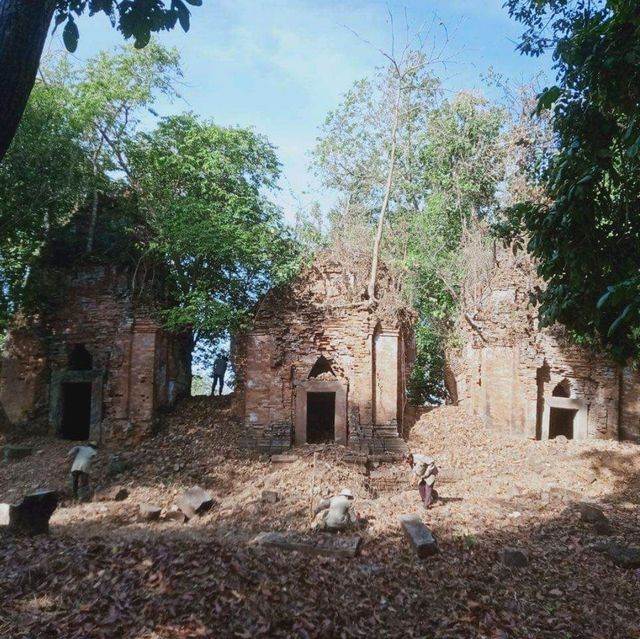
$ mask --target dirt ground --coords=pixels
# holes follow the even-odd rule
[[[238,448],[240,432],[222,401],[194,397],[168,418],[166,430],[125,456],[129,468],[117,477],[107,475],[112,451],[100,449],[93,476],[96,487],[124,485],[131,493],[125,501],[76,504],[66,497],[51,519],[51,536],[24,540],[0,532],[0,638],[101,638],[164,639],[184,637],[384,637],[640,639],[640,617],[637,604],[640,570],[619,568],[598,548],[611,541],[627,546],[640,546],[640,447],[616,442],[536,442],[487,431],[459,408],[445,407],[426,413],[410,432],[409,447],[434,456],[441,470],[437,484],[441,499],[430,511],[422,511],[406,466],[386,464],[373,468],[345,462],[345,449],[333,445],[299,447],[295,463],[278,464]],[[355,492],[358,515],[366,520],[361,555],[352,559],[316,557],[261,548],[250,543],[257,532],[271,530],[309,531],[312,475],[314,480],[314,500],[347,487]],[[25,442],[35,447],[33,456],[0,467],[0,502],[13,501],[36,487],[55,488],[68,495],[68,442],[43,437]],[[216,501],[210,512],[182,524],[173,521],[139,522],[138,509],[144,503],[170,508],[182,490],[196,484],[211,491]],[[399,515],[418,512],[437,537],[441,554],[422,561],[415,557],[397,522]],[[612,524],[608,535],[599,534],[591,524],[581,522],[575,503],[581,500],[598,503]],[[519,548],[528,554],[528,566],[510,569],[500,560],[504,548]],[[277,491],[278,503],[263,503],[263,490]]]

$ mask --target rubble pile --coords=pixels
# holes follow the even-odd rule
[[[331,444],[293,448],[286,464],[236,447],[241,432],[228,406],[197,397],[169,418],[165,431],[126,458],[126,464],[114,477],[108,474],[111,451],[100,450],[95,482],[128,489],[127,500],[76,504],[66,499],[51,517],[50,535],[24,539],[1,532],[0,581],[3,599],[0,635],[20,639],[127,637],[139,639],[170,639],[204,637],[436,637],[446,639],[550,639],[640,637],[637,596],[640,579],[637,556],[640,545],[640,450],[632,445],[606,441],[530,441],[483,430],[477,420],[450,406],[424,414],[409,434],[408,448],[434,456],[441,469],[436,485],[441,498],[430,511],[423,511],[406,465],[349,463],[348,449]],[[311,537],[311,503],[344,487],[352,489],[361,523],[359,553],[353,557],[325,557],[251,544],[258,534],[280,531],[288,539]],[[33,481],[48,474],[64,483],[64,472],[54,465],[55,455],[69,446],[35,441],[33,456],[11,463],[12,477],[0,465],[0,495],[21,484],[23,475]],[[437,542],[438,554],[416,553],[400,525],[400,517],[417,514]],[[211,496],[211,506],[191,519],[169,517],[181,495],[197,486]],[[389,489],[371,492],[371,476],[389,479]]]

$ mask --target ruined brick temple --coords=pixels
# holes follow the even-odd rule
[[[449,354],[449,362],[456,379],[452,393],[459,402],[481,417],[488,426],[540,439],[547,439],[562,435],[570,439],[599,438],[617,438],[640,442],[640,373],[630,367],[619,367],[603,353],[579,346],[572,342],[561,326],[539,329],[537,319],[537,310],[529,305],[529,295],[540,283],[532,260],[526,253],[496,248],[496,258],[493,270],[484,288],[474,316],[463,324],[461,349]]]
[[[242,392],[243,412],[247,443],[250,447],[271,452],[286,450],[293,445],[331,441],[349,446],[365,454],[398,455],[406,447],[400,436],[409,417],[405,391],[414,351],[410,315],[400,311],[386,312],[371,309],[362,299],[364,287],[348,270],[334,263],[317,260],[313,266],[302,273],[292,285],[271,292],[259,303],[252,330],[238,340],[238,376]]]
[[[106,441],[112,444],[132,445],[153,431],[160,411],[173,405],[180,396],[188,394],[190,381],[190,339],[188,335],[172,335],[160,328],[150,309],[139,303],[134,303],[127,271],[115,266],[93,265],[53,270],[50,276],[50,288],[56,294],[47,308],[36,315],[19,318],[9,332],[0,364],[0,407],[5,427],[16,433],[46,432],[65,438],[78,440],[87,439]]]

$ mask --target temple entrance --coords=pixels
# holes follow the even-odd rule
[[[553,407],[550,408],[549,425],[549,439],[552,439],[563,434],[568,439],[574,439],[574,420],[578,411],[576,410]]]
[[[73,440],[85,440],[89,439],[90,432],[91,410],[91,394],[92,386],[91,382],[68,382],[62,384],[62,417],[60,429],[61,438]]]
[[[307,443],[321,443],[329,441],[334,441],[335,435],[335,414],[336,392],[307,392]]]
[[[347,396],[348,386],[332,376],[333,380],[324,380],[315,378],[304,380],[297,389],[295,403],[295,444],[330,442],[346,445],[348,441],[347,422]]]

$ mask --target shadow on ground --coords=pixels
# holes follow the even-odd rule
[[[441,501],[433,510],[419,512],[438,538],[441,554],[425,560],[417,559],[398,525],[398,516],[418,510],[418,491],[401,489],[370,500],[366,490],[366,475],[362,469],[342,462],[338,451],[328,448],[320,452],[315,474],[317,492],[352,485],[359,514],[368,520],[361,556],[351,559],[319,557],[260,548],[249,542],[261,530],[309,531],[311,449],[299,452],[299,461],[282,467],[234,450],[231,443],[214,446],[206,436],[209,421],[198,422],[194,412],[171,427],[182,431],[165,435],[132,454],[130,470],[109,482],[129,485],[132,493],[126,502],[64,507],[55,515],[51,536],[23,540],[0,535],[1,638],[32,639],[128,638],[143,639],[266,637],[334,638],[339,637],[432,637],[450,639],[640,639],[637,605],[640,570],[618,568],[599,548],[605,544],[639,545],[640,516],[638,507],[639,457],[637,449],[623,446],[606,450],[540,448],[541,460],[569,451],[597,478],[593,481],[612,487],[597,498],[613,529],[608,536],[599,535],[591,524],[580,521],[574,489],[539,492],[526,485],[498,498],[491,490],[491,477],[481,457],[473,458],[466,449],[447,460],[460,476],[470,475],[471,481],[456,480],[438,485]],[[217,503],[211,512],[187,524],[136,522],[138,504],[152,497],[167,507],[192,480],[212,489]],[[541,475],[539,458],[528,459],[539,444],[508,442],[504,468],[514,468],[513,484],[526,483],[526,467]],[[529,563],[520,569],[503,564],[502,552],[509,547],[524,551]],[[282,500],[272,504],[259,499],[262,489],[278,490]],[[454,441],[454,425],[447,421],[447,441]],[[212,440],[226,441],[219,424]],[[499,459],[495,450],[489,450],[487,460]]]

